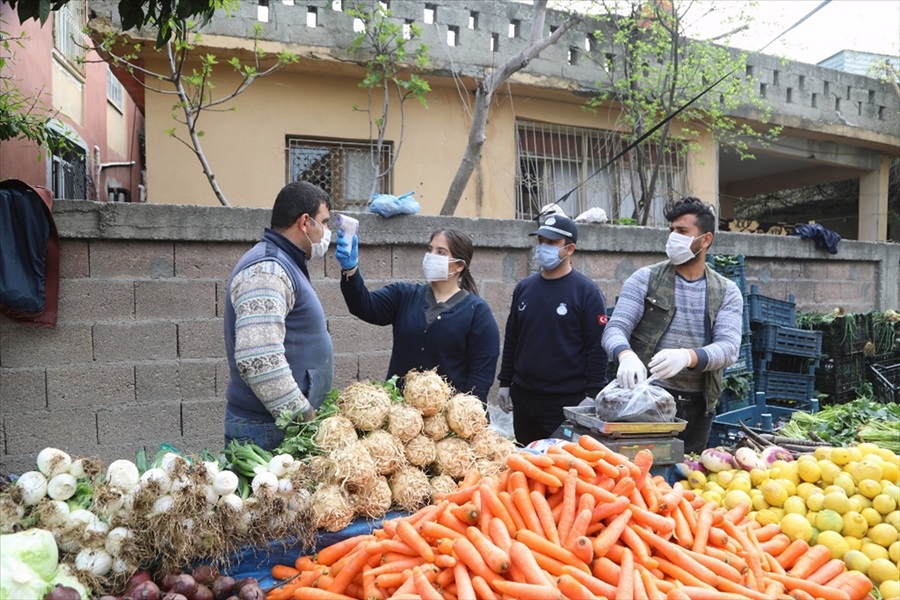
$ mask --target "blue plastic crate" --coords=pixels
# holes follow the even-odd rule
[[[768,323],[790,327],[796,327],[796,306],[793,294],[789,295],[788,302],[760,295],[758,291],[758,286],[754,284],[751,288],[751,293],[747,295],[747,301],[750,311],[749,316],[750,322],[763,323]]]
[[[706,260],[715,271],[724,277],[734,282],[738,287],[742,295],[747,295],[747,286],[745,269],[744,256],[739,254],[735,256],[739,264],[735,265],[715,265],[715,255],[708,255]]]
[[[788,421],[796,410],[788,408],[767,405],[758,399],[756,403],[747,407],[723,413],[715,416],[710,431],[709,447],[722,446],[733,446],[746,435],[741,426],[742,421],[750,429],[757,433],[771,433],[775,431]],[[763,414],[771,415],[771,423],[764,423]]]
[[[726,375],[745,373],[753,370],[752,355],[752,346],[749,344],[744,344],[740,346],[740,352],[737,360],[731,365],[725,368],[724,373]]]
[[[822,331],[805,330],[768,323],[762,323],[757,326],[752,335],[753,352],[763,353],[768,361],[774,353],[818,359],[821,355],[822,349]]]
[[[755,392],[752,384],[746,394],[742,397],[737,397],[734,393],[727,389],[723,391],[716,409],[716,414],[720,414],[725,413],[750,406],[753,401]]]
[[[788,401],[807,402],[814,398],[815,374],[804,374],[786,373],[775,371],[762,370],[755,373],[756,393],[764,393],[767,399],[776,399]]]
[[[748,336],[751,334],[750,315],[750,311],[749,304],[745,301],[743,305],[742,320],[742,336]]]

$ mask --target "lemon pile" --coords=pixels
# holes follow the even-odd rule
[[[900,456],[869,442],[854,447],[834,448],[821,447],[793,462],[777,461],[767,470],[755,469],[749,472],[737,469],[705,475],[698,471],[692,472],[685,483],[707,501],[715,501],[730,509],[742,501],[751,505],[750,517],[762,524],[777,523],[791,540],[802,539],[811,544],[825,544],[833,558],[843,559],[848,568],[866,573],[886,600],[900,597]]]

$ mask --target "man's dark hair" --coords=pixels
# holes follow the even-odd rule
[[[707,204],[695,197],[685,197],[666,208],[665,215],[666,220],[670,223],[676,219],[686,214],[693,214],[696,220],[696,224],[701,233],[711,233],[715,234],[717,222],[716,216],[711,206]]]
[[[329,195],[319,187],[306,181],[296,181],[288,184],[281,189],[277,196],[273,207],[271,219],[271,229],[286,229],[295,223],[298,218],[304,214],[309,214],[313,219],[317,215],[321,204],[325,204],[329,211],[331,207],[331,200]]]

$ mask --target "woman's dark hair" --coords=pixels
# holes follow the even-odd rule
[[[319,187],[306,181],[297,181],[285,185],[278,194],[273,207],[271,219],[271,229],[287,229],[296,222],[298,218],[304,214],[309,214],[311,218],[315,218],[322,204],[331,210],[331,200],[329,195]]]
[[[715,234],[716,228],[716,217],[712,207],[695,197],[686,197],[666,208],[665,215],[666,220],[671,223],[676,219],[686,214],[692,214],[695,216],[696,224],[701,233],[711,233]]]
[[[461,231],[456,229],[442,229],[431,233],[430,242],[438,234],[444,235],[447,240],[449,250],[452,257],[461,260],[465,262],[465,267],[459,276],[459,287],[477,296],[478,294],[477,286],[470,272],[472,258],[474,253],[474,247],[470,237]]]

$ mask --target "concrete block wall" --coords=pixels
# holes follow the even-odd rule
[[[270,215],[268,210],[162,205],[131,205],[57,201],[53,213],[62,238],[59,321],[57,329],[34,330],[0,317],[0,473],[33,469],[37,451],[49,445],[106,461],[132,457],[139,448],[152,455],[164,441],[184,450],[221,449],[226,371],[222,335],[225,284],[236,260],[257,240]],[[799,310],[829,311],[837,305],[854,312],[899,307],[898,274],[900,244],[841,241],[837,256],[815,250],[812,241],[777,236],[719,233],[714,244],[714,253],[746,255],[748,283],[757,283],[762,294],[780,299],[794,293]],[[532,271],[533,222],[417,216],[385,220],[373,215],[361,215],[360,265],[371,289],[398,280],[421,280],[421,259],[431,231],[451,226],[470,233],[477,248],[471,269],[503,332],[511,294],[516,282]],[[339,268],[332,253],[310,265],[311,278],[325,310],[335,349],[336,385],[341,388],[358,379],[384,378],[393,341],[390,327],[370,326],[349,315],[339,289]],[[581,227],[575,266],[597,282],[612,306],[626,278],[638,268],[664,258],[666,230],[589,224]]]

